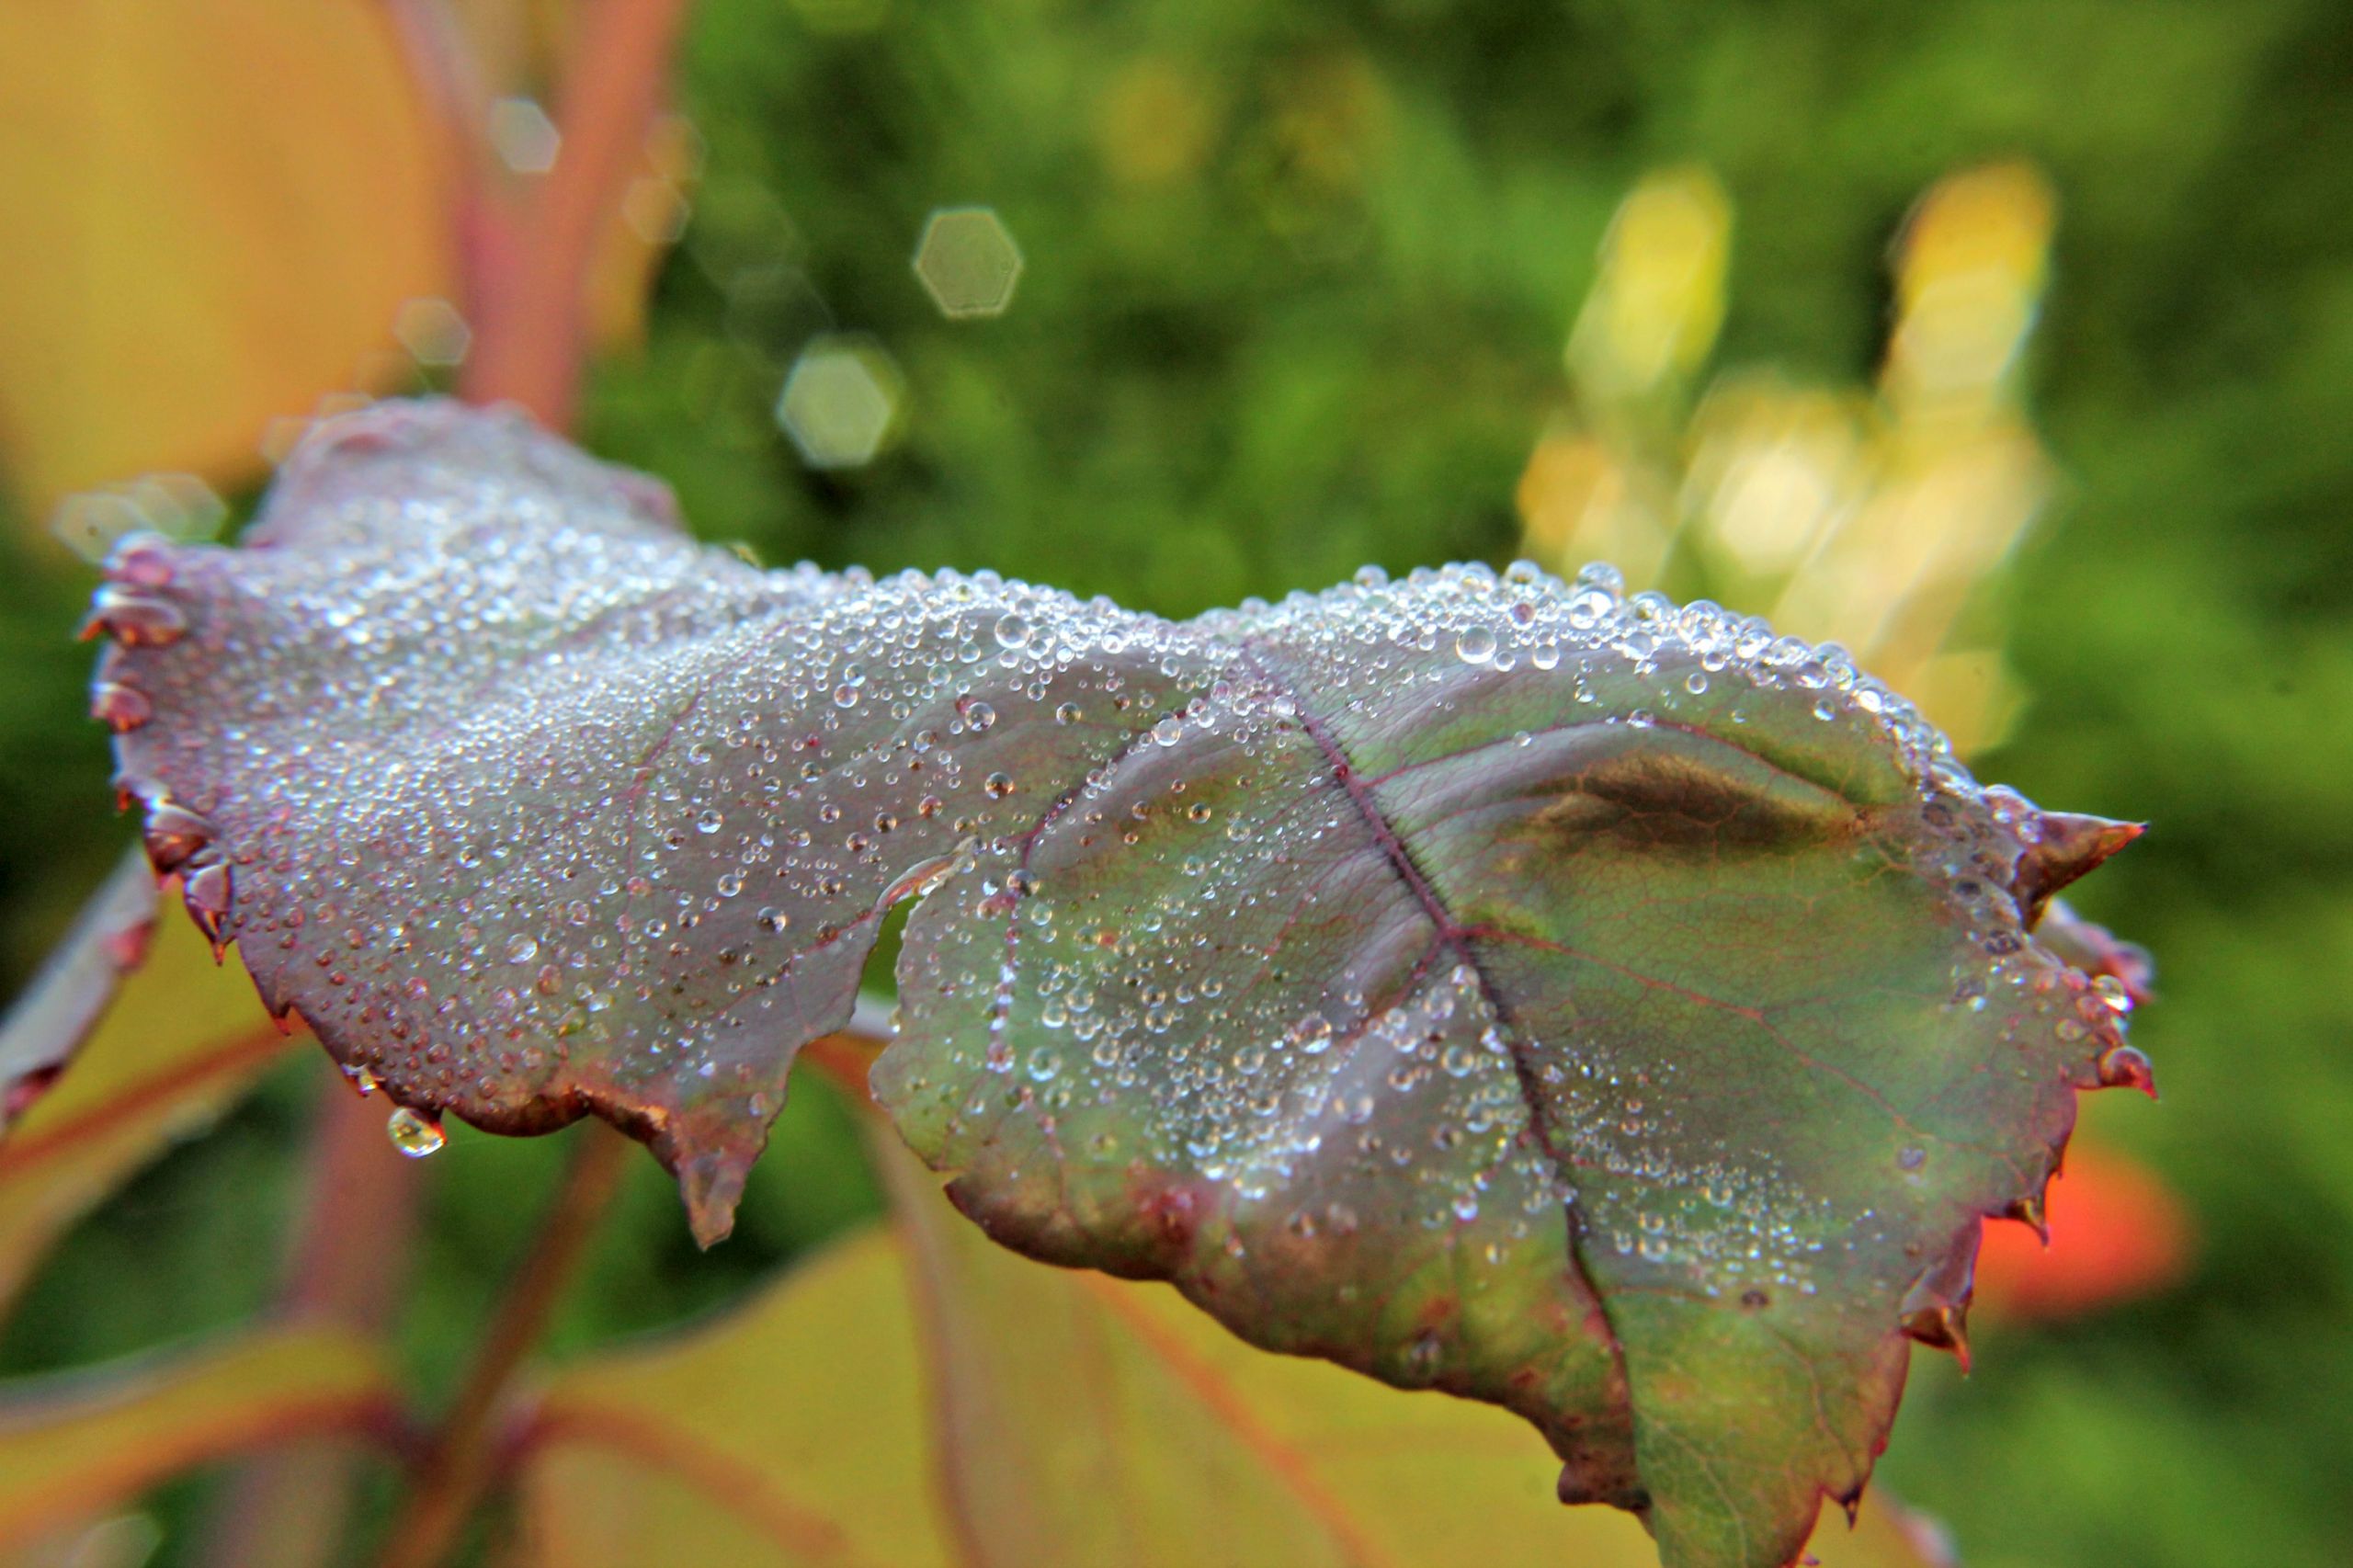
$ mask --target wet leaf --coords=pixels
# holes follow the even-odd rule
[[[1171,1281],[1246,1339],[1518,1411],[1563,1457],[1562,1495],[1643,1509],[1671,1563],[1781,1563],[1801,1547],[1823,1496],[1856,1496],[1893,1416],[1911,1337],[1958,1348],[1981,1218],[2038,1195],[2074,1118],[2073,1090],[2144,1075],[2111,994],[2032,941],[2042,901],[2125,837],[1976,785],[1904,702],[1821,650],[1713,609],[1618,595],[1612,575],[1452,568],[1174,624],[991,577],[764,573],[683,537],[661,492],[500,417],[398,404],[325,427],[297,456],[244,551],[139,541],[110,562],[110,649],[95,695],[132,790],[199,846],[176,863],[198,922],[239,947],[271,1006],[301,1011],[337,1057],[418,1110],[527,1132],[596,1112],[643,1138],[679,1176],[699,1235],[722,1235],[800,1044],[845,1018],[882,913],[917,897],[899,968],[904,1035],[876,1068],[880,1099],[992,1236],[1036,1257]]]
[[[106,1003],[72,1067],[0,1139],[0,1314],[4,1312],[48,1249],[74,1223],[175,1140],[195,1131],[240,1098],[262,1073],[297,1042],[257,1014],[250,983],[235,968],[217,965],[203,937],[181,919],[156,925],[149,951]],[[7,1040],[30,1036],[36,1019],[60,1003],[56,993],[39,985],[10,1016]],[[152,876],[142,867],[135,899],[110,883],[84,918],[102,909],[127,915],[133,904],[155,908]]]
[[[358,1335],[322,1325],[260,1330],[230,1341],[84,1372],[0,1385],[0,1550],[15,1547],[202,1464],[261,1449],[327,1434],[384,1435],[397,1428],[397,1405],[373,1345]]]

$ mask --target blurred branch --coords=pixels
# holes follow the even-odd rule
[[[460,389],[472,402],[517,402],[551,430],[568,427],[576,402],[587,320],[586,282],[601,229],[617,206],[627,177],[665,96],[672,59],[688,0],[602,0],[585,10],[561,80],[558,122],[560,148],[554,166],[519,212],[512,246],[490,248],[471,278],[467,311],[477,334]]]
[[[434,1568],[450,1556],[484,1491],[495,1455],[493,1423],[515,1375],[541,1335],[616,1190],[631,1143],[605,1124],[591,1120],[578,1132],[562,1187],[529,1256],[510,1284],[462,1382],[415,1472],[413,1492],[397,1529],[380,1560],[380,1568]]]
[[[388,18],[401,46],[412,78],[443,141],[443,164],[450,187],[449,207],[458,253],[456,258],[459,293],[469,309],[483,296],[484,280],[510,266],[515,239],[513,219],[496,188],[488,132],[494,97],[457,21],[442,0],[385,0]]]
[[[325,1074],[305,1187],[309,1198],[276,1314],[281,1322],[335,1324],[379,1340],[389,1326],[407,1272],[425,1167],[394,1153],[384,1134],[382,1104],[356,1095],[338,1074]],[[350,1446],[335,1443],[275,1453],[250,1461],[225,1494],[213,1517],[206,1561],[231,1568],[310,1568],[336,1561],[359,1457]]]

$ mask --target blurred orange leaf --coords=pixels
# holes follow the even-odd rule
[[[315,1326],[261,1331],[176,1358],[158,1358],[9,1386],[0,1397],[0,1550],[17,1546],[204,1462],[323,1433],[389,1432],[397,1419],[390,1381],[370,1342],[348,1332]]]
[[[2192,1254],[2190,1223],[2181,1200],[2151,1171],[2135,1160],[2079,1135],[2069,1150],[2064,1168],[2047,1188],[2046,1220],[2052,1239],[2047,1251],[2028,1224],[1989,1221],[1977,1263],[1975,1298],[1980,1312],[2020,1319],[2049,1319],[2071,1316],[2162,1289],[2183,1277]]]
[[[380,7],[360,0],[25,0],[0,12],[0,252],[9,256],[9,287],[0,290],[0,463],[37,515],[64,494],[154,469],[191,471],[222,484],[244,481],[261,467],[257,443],[275,417],[307,415],[324,393],[353,390],[395,368],[393,318],[404,300],[446,292],[447,246],[435,143]]]
[[[0,1312],[5,1310],[46,1250],[67,1228],[167,1144],[222,1112],[300,1037],[282,1036],[262,1013],[250,983],[237,969],[218,967],[205,940],[183,918],[159,922],[144,963],[127,977],[66,1074],[30,1106],[0,1143]]]

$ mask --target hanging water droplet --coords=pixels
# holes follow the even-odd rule
[[[438,1120],[404,1106],[395,1108],[387,1121],[387,1133],[394,1147],[408,1157],[420,1158],[432,1154],[445,1145],[446,1136]]]

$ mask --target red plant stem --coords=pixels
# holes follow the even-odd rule
[[[392,1148],[384,1131],[385,1105],[356,1095],[339,1074],[324,1074],[305,1189],[309,1197],[275,1314],[282,1321],[335,1323],[378,1336],[388,1327],[407,1274],[424,1170]],[[321,1568],[337,1559],[358,1454],[354,1444],[328,1442],[263,1456],[245,1464],[213,1513],[205,1560],[224,1568]]]
[[[460,387],[469,401],[518,403],[551,430],[568,428],[576,404],[586,329],[586,285],[598,241],[616,210],[624,183],[661,103],[688,0],[598,0],[582,18],[574,50],[563,74],[557,120],[560,141],[556,164],[525,208],[511,248],[485,256],[469,306],[476,335]]]
[[[472,314],[488,290],[488,280],[511,265],[516,215],[497,183],[488,135],[494,96],[466,47],[462,31],[442,0],[385,0],[386,17],[406,60],[409,75],[442,141],[442,160],[449,184],[447,207],[452,231],[457,294],[464,313]]]
[[[541,1335],[617,1187],[631,1144],[602,1122],[588,1121],[577,1133],[564,1181],[526,1260],[510,1284],[458,1391],[415,1471],[414,1488],[399,1526],[379,1561],[379,1568],[438,1568],[456,1548],[491,1476],[496,1445],[494,1423],[514,1376]]]

